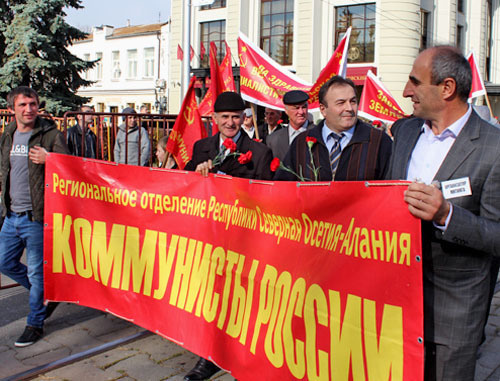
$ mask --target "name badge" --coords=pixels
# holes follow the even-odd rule
[[[469,177],[462,178],[441,182],[441,188],[445,199],[450,199],[458,197],[469,196],[472,194],[471,190],[470,181]]]
[[[218,170],[217,173],[217,174],[226,175],[226,173],[222,171]]]

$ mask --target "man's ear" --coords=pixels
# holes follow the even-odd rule
[[[442,88],[441,91],[443,98],[443,99],[447,100],[456,95],[457,90],[457,86],[456,81],[452,78],[445,78],[441,84]]]
[[[320,111],[320,112],[324,118],[325,117],[327,116],[325,114],[327,113],[325,112],[326,108],[328,107],[320,103],[319,105]]]

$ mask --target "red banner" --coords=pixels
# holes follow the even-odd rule
[[[284,94],[289,91],[298,89],[309,93],[310,97],[308,102],[310,111],[319,109],[318,95],[320,87],[333,76],[337,75],[346,76],[347,51],[351,28],[349,28],[327,64],[323,69],[314,85],[306,82],[281,66],[248,39],[241,31],[238,40],[240,65],[240,90],[242,97],[246,100],[259,105],[284,110],[282,99]]]
[[[370,71],[368,71],[359,104],[358,115],[370,120],[381,120],[387,123],[391,124],[397,120],[405,116],[405,113],[391,94],[377,77]]]
[[[308,92],[311,88],[311,84],[304,81],[278,64],[263,51],[251,42],[245,35],[240,32],[238,40],[240,67],[240,92],[243,98],[248,101],[265,107],[269,107],[277,109],[284,109],[282,98],[285,93],[291,90],[299,89]]]
[[[198,140],[207,136],[206,132],[199,113],[194,90],[197,77],[193,76],[190,81],[189,87],[181,107],[181,109],[171,132],[167,143],[166,150],[172,154],[177,163],[179,168],[182,170],[192,157],[192,151],[194,143]]]
[[[232,68],[232,64],[231,51],[226,41],[226,54],[219,67],[219,77],[222,82],[222,92],[231,91],[236,93],[236,87],[234,81],[233,73]]]
[[[472,83],[471,90],[469,96],[469,101],[473,99],[482,95],[486,95],[487,94],[481,74],[475,58],[474,52],[472,52],[468,55],[467,59],[471,67],[472,73]]]
[[[210,73],[211,74],[210,81],[210,85],[204,97],[199,106],[199,111],[201,116],[210,116],[213,112],[213,108],[217,97],[221,92],[222,85],[222,81],[219,77],[219,67],[217,59],[217,49],[214,42],[211,42],[209,51]]]
[[[49,300],[74,302],[113,313],[155,332],[216,363],[240,380],[255,380],[257,371],[262,380],[320,379],[325,380],[423,380],[423,330],[420,222],[409,214],[402,195],[406,187],[400,183],[362,182],[307,183],[258,181],[215,175],[205,178],[197,173],[106,163],[50,153],[46,166],[45,219],[45,297]]]

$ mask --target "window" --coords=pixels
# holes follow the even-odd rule
[[[154,75],[154,48],[145,48],[144,51],[144,77],[153,77]]]
[[[260,47],[271,57],[280,64],[285,65],[291,65],[293,60],[293,28],[294,6],[294,0],[262,0],[261,5],[260,32]]]
[[[376,6],[374,2],[369,4],[350,6],[336,7],[336,37],[335,35],[336,47],[350,25],[352,28],[349,46],[348,59],[348,63],[373,62],[374,60],[375,32],[375,16]]]
[[[420,51],[422,51],[426,49],[429,45],[429,36],[428,34],[429,30],[428,25],[429,27],[429,13],[423,10],[421,10],[421,26]]]
[[[96,80],[101,80],[102,78],[102,68],[103,62],[102,64],[103,53],[101,52],[97,52],[96,55],[96,60],[98,60],[96,63],[95,70],[96,68]]]
[[[112,54],[112,78],[114,79],[118,79],[121,77],[120,60],[120,51],[113,51]]]
[[[130,78],[136,78],[137,76],[137,51],[138,50],[135,49],[131,50],[127,50],[127,56],[128,66],[127,77]]]
[[[464,44],[463,37],[463,31],[464,27],[461,25],[457,25],[456,34],[456,45],[463,53],[463,42]]]
[[[85,70],[84,74],[84,78],[85,80],[89,80],[89,73],[90,69],[86,69],[88,70]],[[88,62],[89,60],[90,62],[90,54],[86,53],[85,55],[84,53],[84,61]]]
[[[226,0],[216,0],[210,5],[205,5],[201,7],[201,10],[213,9],[222,8],[226,7]]]
[[[464,13],[464,0],[458,0],[457,3],[457,11],[463,13]]]
[[[217,48],[217,58],[220,63],[225,55],[225,20],[219,20],[210,22],[200,23],[200,42],[204,45],[206,53],[203,58],[201,63],[201,67],[209,67],[209,60],[210,42],[214,42]]]

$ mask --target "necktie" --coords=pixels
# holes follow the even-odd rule
[[[341,148],[340,141],[344,135],[342,132],[340,135],[338,135],[332,132],[330,135],[334,140],[334,143],[332,148],[330,152],[330,161],[332,173],[332,179],[334,179],[338,164],[341,154],[342,149]]]

